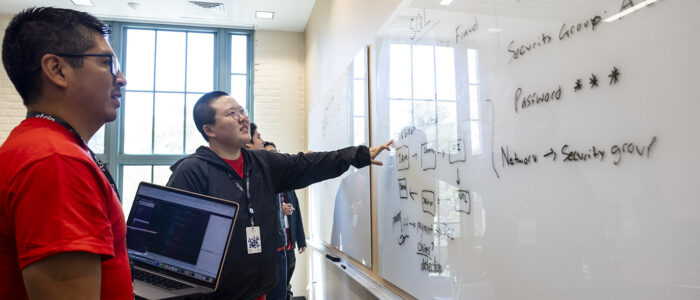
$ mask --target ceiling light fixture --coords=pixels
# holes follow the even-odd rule
[[[444,5],[445,6],[449,5],[454,1],[452,0],[441,0],[440,5]]]
[[[73,4],[77,6],[94,6],[92,2],[89,0],[72,0]]]
[[[264,11],[256,11],[256,15],[255,13],[256,18],[263,19],[273,19],[274,15],[274,12]]]
[[[646,0],[620,12],[604,20],[604,22],[608,22],[607,23],[615,21],[635,11],[653,3],[657,1],[658,0]]]

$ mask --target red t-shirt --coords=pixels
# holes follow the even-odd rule
[[[54,122],[38,118],[31,118],[25,120],[13,130],[0,149],[0,232],[0,299],[28,299],[21,273],[22,269],[35,262],[62,252],[79,251],[102,255],[101,274],[101,299],[134,299],[129,263],[126,248],[126,226],[120,203],[110,184],[91,158],[82,142],[65,128]]]
[[[238,159],[232,160],[230,160],[222,158],[228,165],[232,167],[241,178],[243,178],[243,168],[244,164],[243,155],[241,154]]]

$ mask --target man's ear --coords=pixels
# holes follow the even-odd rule
[[[68,86],[68,79],[66,75],[67,71],[69,71],[67,62],[59,57],[53,54],[45,54],[41,59],[41,70],[46,79],[52,83],[60,87],[65,88]]]
[[[210,125],[208,124],[206,124],[202,126],[204,133],[209,137],[215,137],[215,133],[213,131]]]

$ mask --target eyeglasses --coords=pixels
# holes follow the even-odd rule
[[[54,54],[54,55],[62,57],[105,57],[109,58],[110,71],[115,80],[118,76],[118,74],[121,70],[119,62],[112,54]],[[32,70],[32,72],[36,71],[41,69],[41,64]]]
[[[104,57],[109,58],[110,67],[110,71],[112,75],[113,75],[115,79],[118,77],[118,74],[121,70],[121,68],[118,60],[111,54],[54,54],[61,57]]]
[[[223,117],[230,117],[237,121],[239,121],[244,118],[248,118],[248,114],[247,110],[243,109],[239,109],[241,110],[234,110],[222,116]],[[214,122],[217,117],[216,117],[208,124],[214,123]]]

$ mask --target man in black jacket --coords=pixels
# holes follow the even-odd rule
[[[195,153],[180,160],[170,168],[173,172],[168,183],[169,186],[239,202],[241,208],[229,246],[222,272],[222,280],[216,292],[202,297],[209,299],[253,299],[261,296],[275,286],[277,273],[276,253],[278,233],[280,226],[278,215],[279,206],[274,197],[276,193],[302,188],[316,182],[339,176],[352,165],[358,168],[373,164],[382,165],[375,158],[381,151],[389,149],[390,141],[383,145],[370,148],[363,146],[346,148],[335,151],[288,155],[259,150],[250,151],[243,148],[250,140],[249,127],[250,123],[246,111],[231,97],[225,92],[215,91],[203,95],[195,105],[193,112],[194,122],[200,132],[209,143],[209,147],[200,147]]]

